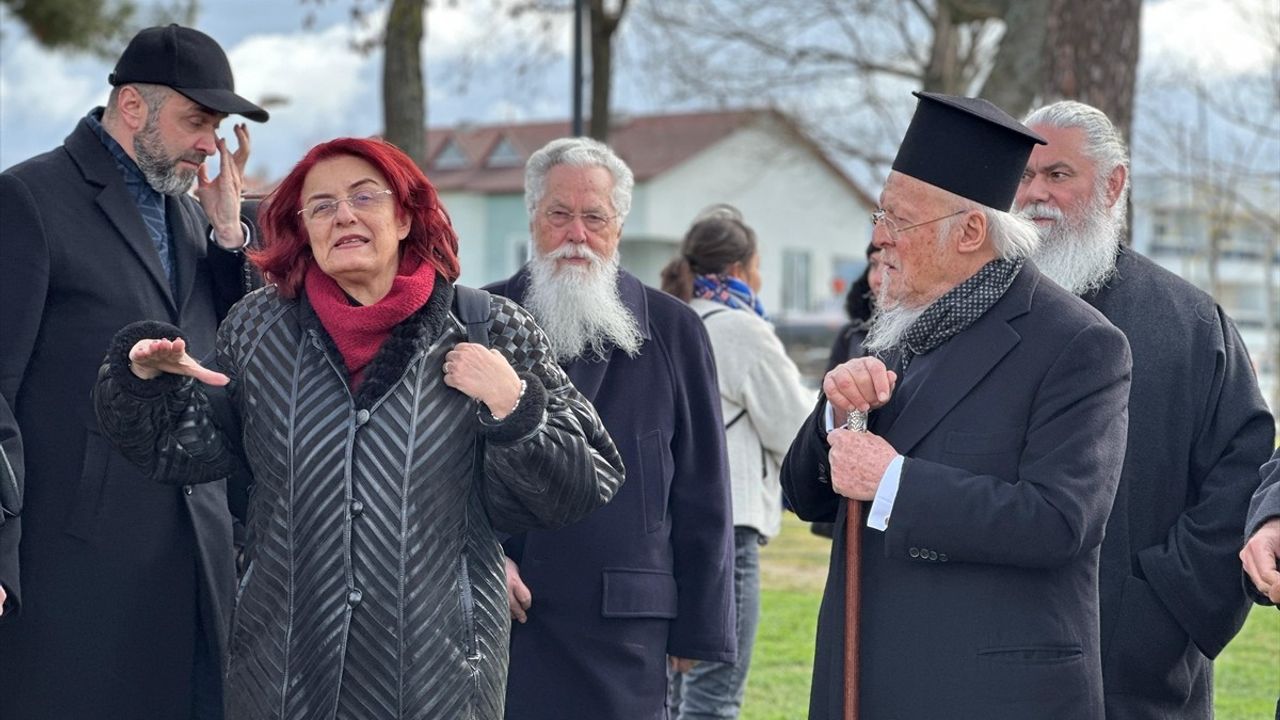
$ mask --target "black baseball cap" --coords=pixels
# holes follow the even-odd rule
[[[267,122],[270,113],[236,94],[231,67],[224,51],[214,39],[199,31],[174,24],[143,29],[130,41],[108,79],[112,87],[136,82],[168,86],[197,103],[216,112],[241,115],[257,122]]]
[[[1033,146],[1047,142],[995,105],[983,99],[953,96],[927,92],[913,92],[920,101],[892,166],[894,170],[997,210],[1009,212]]]

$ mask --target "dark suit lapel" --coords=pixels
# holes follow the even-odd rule
[[[174,249],[174,261],[177,291],[177,305],[179,309],[185,307],[192,291],[197,262],[208,253],[206,233],[202,221],[197,217],[193,217],[193,209],[178,198],[166,197],[166,213],[171,242]]]
[[[919,386],[910,390],[911,394],[884,436],[900,454],[908,454],[1022,339],[1008,321],[1029,311],[1032,294],[1038,281],[1038,272],[1029,266],[1025,266],[1004,296],[979,320],[934,351],[932,361],[935,370]]]
[[[142,265],[176,318],[176,307],[169,284],[153,242],[146,228],[140,212],[110,154],[84,120],[66,140],[65,147],[80,169],[86,181],[102,188],[96,199],[97,204]],[[91,242],[100,242],[102,238],[85,238]]]

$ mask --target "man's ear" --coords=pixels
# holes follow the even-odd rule
[[[1127,168],[1123,165],[1117,165],[1106,179],[1106,201],[1109,208],[1114,206],[1117,201],[1124,186],[1127,176]]]
[[[974,209],[966,212],[959,226],[960,237],[957,243],[957,250],[961,253],[972,253],[983,249],[988,243],[988,230],[986,214],[980,210]]]
[[[116,113],[121,124],[132,133],[137,133],[145,126],[150,110],[146,102],[135,86],[131,85],[123,85],[117,94]]]

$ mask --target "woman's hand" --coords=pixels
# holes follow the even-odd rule
[[[445,384],[462,392],[472,398],[485,403],[495,419],[501,420],[514,410],[520,395],[520,379],[513,368],[499,351],[475,343],[461,342],[446,354],[443,367]]]
[[[179,338],[174,340],[162,339],[146,339],[138,341],[129,351],[130,369],[134,375],[145,380],[151,380],[165,373],[188,376],[212,386],[223,386],[229,384],[229,378],[224,374],[206,369],[186,353],[184,340]]]

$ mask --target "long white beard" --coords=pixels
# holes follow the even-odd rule
[[[535,253],[530,263],[530,284],[523,303],[533,315],[547,336],[554,356],[558,362],[567,362],[580,357],[605,357],[609,345],[615,346],[631,356],[638,354],[643,339],[637,322],[620,297],[617,280],[619,262],[617,254],[605,260],[585,246],[567,243],[546,254]],[[589,258],[589,266],[557,265],[558,258]]]
[[[876,354],[898,346],[903,335],[916,321],[928,306],[912,308],[899,304],[891,307],[878,307],[871,320],[867,336],[862,345],[864,350],[870,354]]]
[[[1047,226],[1036,225],[1042,240],[1032,259],[1040,271],[1075,295],[1083,295],[1101,288],[1114,276],[1117,255],[1121,242],[1121,221],[1105,204],[1105,198],[1099,192],[1082,210],[1077,219],[1067,218],[1059,208],[1034,203],[1022,208],[1018,213],[1025,218],[1049,218],[1055,221]]]

